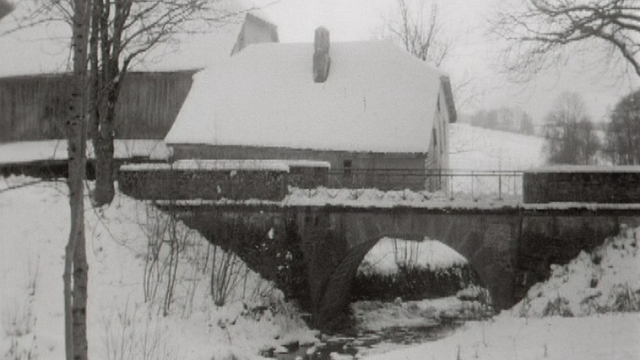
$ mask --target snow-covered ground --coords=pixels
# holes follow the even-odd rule
[[[491,170],[523,170],[544,165],[545,161],[542,151],[544,139],[540,137],[487,129],[461,123],[450,124],[450,142],[449,146],[450,154],[450,168],[460,170],[486,171]]]
[[[515,318],[507,314],[501,314],[492,320],[466,323],[463,329],[455,332],[449,337],[417,346],[366,357],[367,360],[459,359],[502,360],[529,360],[546,359],[569,360],[619,360],[640,359],[640,313],[617,313],[581,318],[572,318],[552,317],[535,319]]]
[[[510,310],[506,310],[491,320],[466,323],[463,329],[444,339],[413,347],[367,357],[372,360],[401,359],[486,359],[490,360],[517,359],[640,359],[640,268],[640,256],[638,248],[640,229],[623,228],[620,235],[607,239],[604,244],[590,254],[582,253],[567,265],[553,267],[553,274],[550,279],[531,288],[526,298]]]
[[[295,308],[284,301],[282,294],[270,284],[238,262],[238,284],[225,306],[215,306],[208,291],[213,255],[212,248],[195,232],[178,223],[176,229],[185,245],[180,255],[174,299],[166,317],[162,315],[164,294],[167,288],[166,269],[153,295],[154,280],[146,282],[149,300],[145,302],[143,278],[145,273],[145,260],[149,253],[148,244],[158,226],[167,226],[168,217],[141,202],[119,195],[109,207],[95,209],[86,201],[87,254],[90,268],[88,322],[90,358],[97,359],[142,359],[145,352],[155,351],[154,359],[255,359],[261,351],[295,341],[303,343],[315,341],[314,333],[303,324]],[[69,214],[66,184],[62,182],[47,182],[0,192],[0,326],[0,355],[4,359],[30,358],[58,360],[64,358],[63,309],[62,288],[63,256],[69,229]],[[33,180],[21,177],[7,180],[13,185]],[[160,254],[160,259],[167,259],[166,247]],[[160,267],[149,273],[156,277]],[[218,249],[217,258],[223,253]]]
[[[143,287],[147,243],[154,227],[167,218],[141,202],[119,195],[108,208],[94,209],[86,202],[87,232],[87,251],[90,267],[89,347],[91,359],[114,359],[125,351],[124,358],[144,358],[152,349],[156,354],[147,358],[214,359],[255,359],[261,351],[295,341],[315,343],[315,333],[304,326],[294,307],[283,301],[281,293],[252,272],[242,272],[242,283],[226,305],[218,307],[212,303],[208,285],[211,269],[202,256],[212,249],[197,234],[178,224],[179,232],[189,239],[180,259],[176,295],[167,316],[161,316],[164,285],[145,303]],[[522,303],[490,320],[469,322],[444,339],[395,350],[385,346],[362,350],[359,355],[377,359],[594,359],[640,359],[640,312],[611,312],[624,306],[640,308],[640,256],[637,249],[639,229],[627,229],[591,254],[582,254],[569,265],[554,267],[552,277],[545,283],[534,286]],[[0,356],[12,360],[29,354],[38,359],[64,359],[62,288],[63,254],[69,228],[67,191],[64,182],[45,182],[6,190],[36,180],[22,177],[0,178]],[[453,124],[451,166],[465,170],[523,169],[542,165],[541,139]],[[391,306],[369,303],[369,308],[380,311],[363,314],[371,328],[388,326],[392,320],[413,326],[464,308],[458,296],[433,301],[407,302]],[[388,196],[409,198],[420,194],[398,192]],[[433,252],[452,261],[456,257],[432,248]],[[568,309],[576,317],[540,316],[546,314],[568,314]],[[12,149],[12,160],[21,153]]]

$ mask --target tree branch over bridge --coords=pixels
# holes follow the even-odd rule
[[[609,62],[616,56],[632,68],[636,75],[640,76],[640,7],[635,0],[599,0],[595,1],[575,0],[522,0],[519,8],[501,11],[492,25],[493,31],[509,43],[504,55],[504,59],[507,70],[518,80],[527,80],[536,73],[566,59],[569,54],[568,48],[575,50],[578,45],[593,45],[592,40],[602,44],[605,48],[600,50],[606,57]],[[586,51],[592,51],[593,47],[589,48],[585,47]]]

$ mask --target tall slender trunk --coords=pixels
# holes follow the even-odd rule
[[[83,360],[88,358],[88,346],[86,330],[87,273],[88,269],[85,250],[83,182],[85,178],[86,164],[86,123],[85,119],[87,99],[86,95],[87,75],[87,49],[90,3],[86,0],[74,0],[73,33],[73,43],[74,78],[69,110],[69,119],[66,125],[68,143],[69,169],[69,176],[68,180],[71,221],[71,226],[69,238],[65,253],[65,262],[63,278],[64,288],[65,323],[65,347],[67,360]]]
[[[100,206],[110,203],[115,196],[114,177],[114,151],[116,106],[120,84],[119,78],[120,74],[118,63],[120,54],[120,39],[119,35],[110,36],[110,18],[121,19],[120,8],[118,1],[113,9],[115,13],[111,14],[111,0],[97,0],[99,22],[94,27],[96,39],[95,51],[100,53],[100,59],[102,66],[96,73],[96,80],[99,84],[97,103],[97,117],[92,137],[95,154],[96,183],[93,197],[94,205]]]

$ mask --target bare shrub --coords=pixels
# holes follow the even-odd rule
[[[171,347],[167,341],[165,330],[162,328],[159,319],[152,318],[150,314],[140,313],[137,306],[132,311],[127,303],[123,309],[104,320],[104,343],[107,360],[155,360],[174,359],[179,358],[177,349]]]
[[[191,231],[180,222],[175,215],[164,213],[151,206],[146,206],[146,218],[139,223],[147,239],[147,250],[143,275],[143,289],[145,302],[154,301],[162,290],[160,309],[165,317],[168,314],[174,299],[176,285],[179,268],[179,258],[189,243]]]
[[[4,354],[4,359],[9,360],[29,360],[37,358],[35,354],[34,348],[34,344],[33,340],[27,348],[22,343],[19,338],[11,337],[9,349],[5,355]]]
[[[230,251],[225,251],[217,246],[213,246],[211,260],[212,258],[210,284],[210,293],[214,303],[217,307],[225,305],[233,294],[237,287],[241,282],[246,286],[246,281],[250,271],[241,259],[234,253]]]
[[[543,311],[542,316],[551,316],[558,315],[564,317],[574,317],[573,313],[570,308],[568,300],[562,297],[558,296],[553,300],[548,302],[544,310]]]
[[[9,338],[9,347],[6,353],[3,355],[5,359],[14,360],[30,359],[37,358],[37,349],[35,346],[35,335],[33,332],[36,322],[36,318],[32,312],[34,298],[36,293],[39,267],[39,261],[34,262],[32,258],[28,257],[26,263],[26,277],[24,287],[17,290],[20,292],[13,296],[13,302],[3,302],[0,310],[2,326],[5,332],[5,336]]]
[[[618,312],[635,312],[640,311],[640,295],[638,292],[634,292],[628,283],[616,285],[611,291],[610,298],[611,310]]]
[[[35,325],[35,319],[32,313],[32,301],[30,297],[21,301],[16,298],[12,305],[4,305],[2,311],[2,326],[5,331],[5,335],[9,337],[19,337],[31,334]]]

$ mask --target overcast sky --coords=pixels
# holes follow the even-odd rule
[[[453,39],[453,52],[442,67],[451,75],[454,87],[461,82],[469,82],[464,96],[471,101],[466,101],[461,111],[471,112],[481,108],[505,106],[518,106],[529,112],[537,121],[541,121],[558,95],[565,91],[576,91],[583,94],[592,117],[597,121],[603,120],[608,107],[612,107],[619,98],[633,90],[639,84],[633,74],[627,79],[620,79],[619,74],[610,73],[603,69],[590,66],[586,69],[578,64],[581,59],[538,76],[525,85],[515,85],[501,75],[500,46],[489,36],[487,20],[496,16],[496,10],[505,1],[489,0],[439,0],[439,18],[443,25],[443,34]],[[321,24],[330,30],[332,41],[366,40],[373,38],[386,17],[390,18],[396,0],[283,0],[265,9],[279,28],[281,42],[313,42],[313,30]]]
[[[500,75],[501,65],[499,58],[501,46],[488,35],[487,20],[495,16],[497,8],[506,2],[502,0],[439,0],[439,17],[443,27],[442,34],[452,39],[453,51],[442,67],[451,77],[454,89],[462,83],[468,83],[461,95],[466,101],[459,106],[462,113],[502,106],[518,106],[529,112],[537,122],[541,121],[552,105],[554,98],[564,91],[576,91],[583,94],[592,117],[597,121],[602,120],[608,107],[612,107],[619,98],[633,90],[632,85],[638,85],[635,75],[621,81],[618,75],[590,66],[587,70],[577,65],[581,59],[577,59],[574,63],[540,75],[526,85],[514,85]],[[321,25],[327,27],[331,34],[331,41],[371,40],[378,34],[384,19],[392,16],[395,0],[282,0],[264,9],[271,21],[277,24],[281,42],[312,42],[315,28]],[[69,52],[52,45],[47,37],[59,32],[51,27],[41,33],[38,48],[43,54],[33,53],[31,47],[24,46],[26,36],[22,36],[0,39],[0,76],[23,73],[27,68],[29,73],[58,69]],[[166,61],[173,64],[187,59],[174,56],[175,61]],[[193,62],[184,61],[182,67],[189,66]]]

